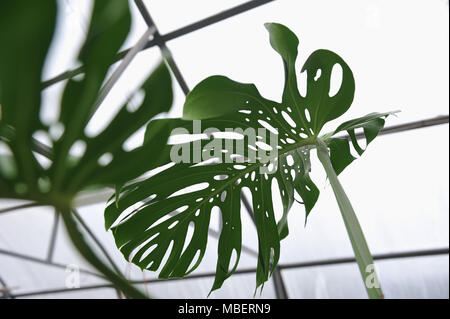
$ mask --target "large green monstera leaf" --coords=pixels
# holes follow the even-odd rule
[[[297,55],[298,39],[289,29],[279,24],[265,24],[269,32],[271,46],[282,56],[285,72],[285,83],[281,104],[262,97],[254,85],[238,83],[222,76],[212,76],[199,83],[188,96],[185,103],[183,119],[169,119],[151,122],[147,131],[149,135],[161,125],[170,125],[174,128],[173,135],[191,140],[168,145],[166,149],[167,161],[176,163],[147,179],[124,187],[105,210],[106,228],[112,229],[117,245],[126,258],[143,269],[160,272],[160,278],[184,277],[197,268],[205,252],[212,209],[217,206],[221,212],[222,227],[218,245],[218,257],[215,281],[211,290],[220,288],[224,282],[236,269],[241,251],[242,234],[241,215],[241,198],[243,189],[248,188],[252,195],[251,203],[258,236],[259,255],[257,264],[256,283],[258,288],[267,280],[277,265],[280,254],[280,240],[288,235],[287,214],[293,203],[295,191],[302,199],[308,215],[319,197],[319,190],[310,178],[310,150],[316,147],[321,129],[325,124],[346,112],[352,103],[355,87],[353,75],[347,64],[334,52],[319,49],[310,55],[302,69],[307,75],[307,91],[304,97],[298,92],[295,65]],[[350,151],[351,144],[362,154],[354,130],[362,127],[368,145],[384,125],[384,119],[390,113],[374,114],[342,124],[334,132],[324,135],[323,140],[329,145],[333,165],[339,173],[354,159]],[[330,79],[333,67],[337,64],[342,68],[342,82],[337,94],[330,96]],[[273,205],[272,184],[277,181],[283,205],[283,216],[276,221]],[[352,140],[332,136],[342,131],[349,131]],[[192,238],[186,238],[190,227],[192,231]],[[237,257],[232,264],[233,254]]]
[[[86,136],[85,129],[95,109],[96,101],[108,70],[115,60],[117,51],[122,45],[129,32],[131,19],[127,1],[95,1],[91,22],[86,39],[78,57],[84,68],[84,77],[80,80],[71,79],[67,81],[62,98],[57,123],[47,124],[41,121],[41,74],[55,27],[57,8],[56,1],[7,1],[0,4],[0,42],[6,46],[0,50],[0,142],[3,150],[9,150],[0,157],[0,198],[12,198],[28,200],[38,205],[50,205],[62,213],[72,239],[84,256],[116,284],[123,287],[125,293],[136,296],[135,291],[123,284],[119,276],[108,271],[93,255],[74,226],[72,218],[73,200],[80,191],[95,187],[122,184],[161,164],[158,150],[166,145],[170,130],[161,126],[145,144],[130,151],[124,150],[123,145],[129,137],[156,115],[169,110],[172,104],[171,75],[164,64],[160,64],[142,85],[140,90],[144,96],[130,112],[128,103],[123,106],[104,130],[96,136]],[[76,158],[71,150],[77,145],[85,151]],[[46,136],[46,147],[42,148],[42,136]],[[46,161],[41,160],[42,154],[47,157]]]

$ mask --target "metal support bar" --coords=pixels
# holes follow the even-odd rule
[[[142,0],[135,0],[135,3],[139,10],[146,23],[149,28],[154,28],[155,30],[153,39],[160,49],[163,57],[169,66],[172,71],[184,94],[187,95],[190,90],[177,65],[169,48],[168,48],[164,39],[159,32],[150,14],[147,9]]]
[[[95,235],[93,232],[84,221],[77,211],[77,210],[74,209],[72,213],[77,221],[88,234],[92,239],[104,255],[118,275],[123,275],[119,268],[114,261],[107,251],[106,249],[101,242]]]
[[[41,264],[53,267],[62,269],[66,269],[67,265],[59,263],[54,262],[50,262],[45,259],[41,259],[36,257],[18,253],[2,249],[0,249],[0,254],[24,260]],[[94,276],[101,278],[105,278],[102,275],[88,270],[82,269],[80,269],[80,273],[82,273]]]
[[[289,299],[286,287],[285,286],[280,269],[281,268],[277,268],[273,273],[273,276],[272,276],[274,284],[274,287],[277,299]]]
[[[378,135],[386,135],[394,133],[398,133],[406,131],[412,130],[429,127],[437,125],[448,124],[449,122],[449,115],[436,116],[438,117],[428,119],[410,122],[402,124],[389,126],[384,128],[380,131]],[[363,132],[354,135],[357,139],[366,138]],[[345,135],[345,139],[346,138],[350,140],[350,135]]]
[[[48,262],[51,262],[53,258],[55,247],[58,229],[59,223],[59,218],[60,218],[59,214],[55,209],[54,214],[54,221],[48,250],[47,259]]]
[[[205,27],[224,20],[242,13],[263,5],[275,1],[273,0],[253,0],[223,11],[219,13],[186,26],[174,31],[170,32],[163,36],[164,41],[169,41],[184,35],[203,28]]]
[[[0,285],[3,287],[0,290],[1,296],[0,294],[0,299],[9,298],[15,298],[15,297],[10,291],[10,289],[4,280],[0,276]]]
[[[229,9],[181,28],[161,36],[163,41],[166,42],[200,29],[234,16],[252,9],[274,1],[275,0],[253,0]],[[44,89],[56,83],[75,76],[84,72],[83,66],[82,66],[75,69],[66,71],[53,78],[43,82],[41,86]],[[116,57],[116,61],[120,60],[127,54],[130,49],[127,49],[118,53]],[[149,40],[142,50],[150,48],[158,44],[155,40]]]
[[[436,116],[438,117],[422,120],[416,121],[398,125],[394,125],[389,127],[387,127],[380,132],[380,135],[383,135],[395,133],[411,130],[428,127],[437,125],[448,124],[449,122],[449,115],[444,115],[442,116]]]
[[[420,257],[449,254],[449,248],[442,248],[440,249],[422,250],[397,253],[380,254],[372,256],[374,260],[383,260],[403,258]],[[281,270],[290,269],[295,269],[308,267],[323,266],[339,264],[356,262],[356,259],[352,257],[342,258],[318,261],[287,264],[278,266]],[[28,297],[46,294],[71,292],[83,290],[106,288],[113,288],[113,285],[109,284],[104,284],[102,285],[98,285],[86,286],[81,288],[67,289],[62,288],[58,289],[36,291],[19,294],[15,294],[15,297]],[[216,272],[210,272],[212,273],[207,273],[192,275],[182,278],[176,278],[165,280],[165,282],[170,281],[189,280],[194,279],[214,277]],[[139,281],[131,281],[130,284],[142,284],[161,283],[161,280],[157,279],[151,279],[153,280]],[[255,268],[250,268],[238,270],[234,274],[249,274],[257,272]]]
[[[70,288],[72,289],[63,288],[44,290],[37,292],[22,293],[15,295],[16,299],[18,297],[27,297],[41,295],[51,294],[64,293],[82,291],[100,289],[105,288],[114,289],[114,286],[110,284],[104,284],[102,285],[96,285],[88,286],[77,288]]]
[[[91,115],[92,116],[104,100],[112,88],[137,54],[142,50],[146,43],[149,37],[155,34],[156,28],[152,26],[149,26],[145,33],[141,37],[131,50],[129,50],[118,67],[114,71],[100,90],[98,97],[94,105]]]
[[[439,249],[421,250],[405,252],[379,254],[373,255],[373,259],[376,260],[397,259],[402,258],[420,257],[449,254],[449,248],[441,248]],[[309,267],[322,266],[343,264],[356,262],[356,259],[353,257],[348,257],[344,258],[340,258],[324,260],[307,262],[287,264],[279,267],[283,270],[288,269],[292,269]]]

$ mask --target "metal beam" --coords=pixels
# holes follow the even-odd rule
[[[0,254],[3,255],[28,261],[37,263],[53,267],[62,269],[66,269],[67,265],[59,263],[54,262],[50,262],[45,259],[38,258],[36,257],[18,253],[6,250],[0,248]],[[82,269],[80,269],[80,273],[83,273],[101,278],[104,278],[104,276],[100,274],[88,270]]]
[[[98,247],[104,255],[111,265],[116,273],[122,276],[124,276],[123,275],[121,271],[112,258],[104,246],[101,242],[95,235],[94,233],[88,226],[84,221],[77,211],[77,210],[73,209],[72,214],[74,215],[75,219],[78,223],[88,234]]]
[[[242,13],[274,1],[275,0],[253,0],[237,6],[226,10],[219,13],[206,18],[194,23],[171,32],[163,36],[164,41],[169,41],[189,33],[196,31],[205,27],[224,20]]]
[[[147,42],[149,37],[154,36],[156,28],[152,26],[149,26],[145,33],[141,36],[134,46],[130,49],[124,57],[119,65],[113,72],[99,91],[98,96],[94,104],[93,109],[91,113],[91,118],[109,93],[112,88],[135,57],[143,48]]]
[[[286,287],[285,288],[284,280],[283,280],[280,268],[278,268],[273,272],[273,276],[272,276],[274,284],[274,287],[277,299],[289,299]]]
[[[373,256],[373,260],[384,260],[404,258],[421,257],[449,254],[449,248],[438,248],[440,249],[421,250],[405,252],[395,253],[377,254]],[[287,264],[278,266],[281,270],[292,269],[321,266],[333,265],[356,262],[355,257],[349,257],[345,258],[342,258],[323,260],[308,262]],[[46,294],[71,292],[83,290],[87,290],[105,288],[113,288],[114,286],[110,284],[98,285],[86,286],[81,288],[67,289],[63,288],[47,290],[43,290],[23,293],[21,294],[15,294],[15,297],[28,297]],[[216,272],[214,272],[192,275],[182,278],[176,278],[164,280],[164,282],[172,281],[199,279],[202,278],[214,277]],[[162,281],[158,279],[151,279],[153,280],[137,281],[130,281],[131,284],[142,284],[161,283]],[[244,274],[250,274],[256,272],[256,268],[248,268],[235,271],[235,275]]]
[[[253,0],[248,2],[226,10],[214,15],[183,27],[169,33],[160,37],[165,42],[169,41],[187,34],[239,14],[276,0]],[[82,66],[75,69],[66,71],[51,79],[45,81],[41,84],[42,90],[58,82],[68,79],[84,72],[83,66]],[[147,42],[143,49],[143,50],[156,46],[158,42],[153,39]],[[127,49],[117,54],[115,62],[123,59],[130,49]]]
[[[135,3],[143,18],[149,28],[154,28],[155,30],[153,39],[160,49],[164,59],[173,73],[182,90],[186,96],[190,91],[188,86],[177,65],[169,48],[167,47],[166,42],[159,32],[150,14],[147,9],[142,0],[135,0]]]
[[[54,218],[53,227],[51,233],[47,257],[47,261],[50,262],[52,262],[53,257],[54,253],[57,235],[58,231],[59,221],[59,214],[55,209],[54,214]]]
[[[445,124],[449,124],[449,115],[436,116],[436,117],[423,120],[409,122],[397,125],[394,125],[386,127],[381,130],[378,135],[386,135],[396,133],[423,128],[439,125]],[[355,134],[357,139],[366,138],[363,132]],[[347,133],[344,137],[350,140],[350,137]]]

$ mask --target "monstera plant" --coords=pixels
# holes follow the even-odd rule
[[[257,264],[256,287],[260,287],[269,279],[277,265],[280,254],[280,241],[288,235],[287,217],[298,193],[308,216],[319,197],[319,191],[310,177],[310,154],[316,153],[326,172],[337,199],[369,297],[382,297],[367,244],[352,207],[337,177],[354,159],[352,147],[360,156],[364,151],[354,130],[362,129],[367,146],[384,126],[384,118],[393,113],[375,113],[341,124],[333,132],[321,134],[323,126],[346,112],[352,103],[355,88],[353,75],[347,64],[335,53],[325,50],[314,51],[301,70],[307,73],[307,91],[303,97],[298,91],[295,65],[298,43],[296,36],[286,27],[274,23],[266,24],[272,46],[282,57],[285,73],[284,92],[280,103],[263,98],[254,85],[238,83],[222,76],[213,76],[199,83],[185,100],[183,119],[150,120],[157,114],[168,111],[172,103],[171,77],[164,63],[160,64],[140,87],[145,96],[139,104],[130,109],[127,102],[102,132],[95,136],[86,135],[85,130],[98,105],[108,69],[117,59],[117,53],[129,31],[130,17],[127,1],[95,1],[88,33],[78,57],[82,65],[83,79],[69,79],[65,85],[57,121],[49,124],[42,119],[41,91],[54,82],[41,83],[42,71],[55,27],[57,7],[55,1],[3,1],[0,6],[0,89],[0,198],[24,199],[33,205],[52,206],[62,217],[70,238],[80,253],[130,299],[146,297],[125,279],[111,261],[109,266],[90,246],[75,209],[74,200],[81,191],[103,187],[116,187],[116,193],[105,208],[105,226],[111,230],[118,248],[127,259],[143,269],[158,271],[161,279],[186,276],[197,268],[205,252],[212,209],[220,208],[222,227],[219,240],[216,277],[211,291],[221,287],[224,281],[234,273],[238,264],[242,246],[241,203],[243,189],[249,189],[252,195],[251,212],[257,229],[259,253]],[[128,151],[123,148],[124,143],[131,135],[149,122],[144,141],[141,147]],[[330,93],[330,78],[334,65],[342,67],[342,84],[336,93]],[[276,218],[272,190],[276,180],[282,201],[281,218]],[[174,142],[169,139],[171,132],[186,140]],[[156,168],[150,176],[136,181],[137,177]],[[74,155],[72,149],[82,145],[82,155]],[[206,127],[205,131],[196,131],[199,125]],[[47,146],[42,143],[41,136],[46,136]],[[347,131],[349,138],[341,136]]]
[[[3,1],[0,5],[0,81],[0,142],[3,152],[0,156],[0,198],[11,198],[29,201],[33,204],[51,206],[62,216],[71,240],[85,258],[129,297],[141,298],[145,296],[126,281],[117,269],[103,262],[85,238],[74,211],[74,199],[80,191],[100,187],[120,185],[161,164],[157,150],[164,147],[171,131],[162,127],[143,145],[130,151],[124,150],[122,146],[129,137],[157,114],[168,111],[172,104],[172,91],[170,74],[164,63],[160,64],[141,86],[140,91],[145,95],[139,105],[133,105],[132,110],[125,104],[102,132],[95,136],[86,136],[85,129],[95,110],[101,88],[110,65],[116,61],[116,52],[120,48],[129,32],[131,19],[127,1],[95,1],[91,21],[87,35],[78,57],[83,66],[84,77],[80,80],[70,79],[66,83],[60,106],[58,121],[50,124],[41,120],[42,105],[41,100],[41,74],[55,27],[57,8],[56,1]],[[77,145],[85,152],[76,158],[71,151]],[[47,136],[49,145],[42,145],[42,136]],[[48,157],[47,161],[42,161],[42,156]]]
[[[212,208],[220,208],[222,228],[218,244],[216,275],[212,290],[220,288],[225,280],[236,270],[242,246],[241,199],[243,189],[250,189],[252,214],[257,230],[259,251],[256,275],[256,287],[262,286],[273,273],[280,257],[280,241],[288,235],[287,215],[294,201],[295,192],[301,197],[307,215],[311,212],[319,196],[319,190],[310,177],[310,154],[314,149],[327,174],[342,214],[369,297],[379,298],[383,297],[373,265],[373,260],[354,211],[337,177],[355,158],[351,151],[352,146],[359,155],[364,152],[354,130],[361,129],[367,145],[375,138],[384,125],[386,117],[392,113],[373,113],[341,124],[332,133],[320,134],[324,125],[345,113],[352,103],[355,89],[354,77],[348,65],[336,54],[327,50],[317,50],[307,59],[301,71],[307,73],[307,88],[305,96],[299,94],[295,64],[297,56],[298,38],[282,24],[268,23],[266,27],[269,32],[271,45],[281,55],[286,75],[281,103],[262,97],[253,84],[238,83],[224,76],[212,76],[199,83],[186,98],[182,119],[163,119],[150,122],[147,131],[148,139],[162,126],[168,125],[174,129],[173,134],[179,137],[178,142],[172,142],[162,152],[167,155],[167,163],[177,162],[145,180],[124,186],[105,210],[106,227],[112,230],[117,246],[126,258],[141,268],[159,272],[160,278],[184,277],[193,271],[200,263],[205,252]],[[276,221],[273,202],[272,183],[276,179],[283,205],[282,217]],[[337,94],[330,93],[330,79],[334,65],[342,67],[342,82]],[[250,129],[262,129],[252,137]],[[191,238],[186,239],[189,228],[192,232]],[[200,125],[208,129],[204,131],[196,129]],[[350,138],[341,137],[346,130]],[[243,143],[237,148],[237,140]],[[233,254],[237,257],[233,263]]]

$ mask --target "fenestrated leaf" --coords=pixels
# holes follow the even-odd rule
[[[31,135],[40,125],[39,117],[40,95],[40,81],[44,60],[51,40],[56,19],[56,4],[53,0],[42,3],[35,1],[2,1],[0,9],[0,43],[2,47],[0,51],[0,120],[6,125],[12,126],[18,131],[9,143],[10,149],[14,154],[14,158],[20,179],[29,185],[30,191],[36,191],[40,168],[31,151]]]
[[[61,136],[54,141],[49,167],[43,169],[32,152],[33,135],[37,130],[49,136],[51,128],[40,122],[40,87],[42,66],[49,46],[55,24],[56,6],[52,0],[41,4],[18,1],[2,4],[0,41],[9,43],[11,49],[0,51],[0,99],[2,117],[0,121],[0,132],[2,139],[12,152],[15,174],[1,170],[2,188],[1,196],[14,195],[19,198],[42,201],[49,204],[70,206],[72,198],[81,190],[94,185],[107,185],[122,184],[161,164],[156,148],[164,148],[170,132],[169,127],[161,127],[147,143],[131,151],[125,151],[122,146],[127,139],[156,115],[169,110],[173,100],[170,74],[164,63],[160,64],[140,87],[140,92],[144,97],[132,112],[127,110],[127,102],[105,129],[95,137],[86,137],[84,130],[90,118],[99,91],[108,70],[130,29],[130,14],[127,2],[122,1],[104,2],[95,2],[88,34],[79,56],[85,71],[82,81],[69,80],[64,90],[58,124],[61,128]],[[86,149],[80,158],[74,158],[68,151],[77,143],[83,143]],[[111,160],[106,165],[99,163],[99,159],[106,154]],[[29,19],[27,23],[23,23],[25,15]],[[42,190],[43,180],[47,186]]]
[[[145,144],[130,151],[124,151],[124,144],[129,137],[146,124],[156,115],[169,110],[172,104],[171,76],[164,63],[160,64],[142,85],[140,91],[144,97],[139,105],[133,104],[135,111],[129,111],[125,103],[109,125],[96,137],[87,137],[84,132],[94,110],[100,89],[110,66],[116,59],[117,50],[121,47],[130,29],[130,14],[127,1],[95,1],[92,16],[87,36],[78,57],[83,66],[84,76],[81,80],[72,79],[67,82],[62,98],[58,123],[53,123],[50,127],[41,122],[39,115],[41,110],[41,73],[55,25],[56,15],[56,1],[5,1],[0,3],[0,41],[6,49],[0,51],[0,141],[10,153],[0,156],[0,197],[25,199],[41,205],[52,205],[61,214],[72,241],[84,257],[129,297],[142,298],[143,294],[130,285],[121,274],[112,270],[99,258],[86,242],[72,214],[74,197],[82,190],[98,186],[109,186],[120,185],[161,164],[164,157],[159,152],[159,148],[165,148],[171,127],[163,124],[153,131],[154,135],[146,138]],[[70,151],[78,143],[85,146],[84,154],[75,158]],[[37,133],[47,136],[53,145],[44,145],[33,136]],[[48,157],[49,163],[44,166],[37,159],[35,152]],[[59,128],[60,137],[52,137],[52,128]]]
[[[235,272],[241,252],[241,196],[243,189],[249,189],[252,195],[251,204],[258,237],[257,287],[263,285],[277,265],[280,254],[280,240],[288,235],[287,217],[297,192],[308,216],[318,199],[319,191],[309,176],[311,168],[310,150],[315,147],[320,130],[325,123],[338,117],[348,109],[353,100],[354,80],[349,68],[341,58],[331,51],[317,50],[309,57],[302,70],[307,72],[307,93],[305,98],[298,93],[295,69],[298,41],[295,35],[284,26],[277,24],[266,24],[272,46],[282,56],[285,69],[285,81],[282,102],[278,103],[262,97],[254,85],[240,83],[223,76],[212,76],[199,83],[187,97],[182,119],[157,120],[150,123],[146,136],[166,124],[174,129],[173,135],[188,137],[189,141],[178,142],[165,148],[161,164],[166,160],[164,169],[147,179],[124,187],[105,210],[105,227],[112,230],[117,245],[126,259],[144,269],[159,271],[159,277],[165,279],[186,276],[197,268],[206,250],[211,212],[215,206],[221,210],[222,227],[219,239],[216,275],[212,290],[220,288],[225,280]],[[355,129],[357,125],[366,125],[367,136],[369,140],[376,136],[378,120],[366,118],[340,127],[335,131]],[[343,68],[343,81],[336,95],[330,96],[329,92],[332,67],[337,63]],[[327,134],[330,146],[337,149],[336,165],[343,169],[349,161],[339,148],[349,146]],[[274,213],[272,186],[276,180],[283,205],[283,216],[277,221]],[[258,131],[252,136],[252,129]]]
[[[107,71],[115,59],[115,55],[128,34],[131,20],[128,5],[125,1],[101,1],[94,4],[92,18],[86,40],[79,54],[79,59],[85,66],[85,72],[81,82],[71,79],[67,82],[61,102],[60,123],[64,129],[64,135],[54,143],[54,164],[52,168],[52,178],[57,188],[63,187],[65,177],[67,173],[65,161],[72,145],[84,134],[84,130],[89,120],[102,83]]]
[[[163,120],[164,124],[171,121],[173,128],[189,128],[184,134],[200,134],[193,129],[194,122],[187,120],[202,119],[201,124],[204,128],[214,128],[221,132],[242,130],[244,148],[233,147],[230,151],[226,144],[235,141],[230,136],[182,143],[176,147],[189,153],[187,159],[142,182],[130,185],[122,190],[119,199],[109,205],[105,211],[106,227],[112,227],[116,243],[126,258],[142,268],[155,271],[160,269],[160,278],[184,277],[196,268],[205,252],[211,210],[215,205],[221,209],[223,226],[219,240],[216,277],[212,290],[219,288],[228,277],[235,271],[241,250],[240,196],[243,188],[248,188],[252,194],[252,205],[258,236],[259,253],[256,278],[257,286],[263,285],[278,264],[280,240],[288,235],[287,214],[294,201],[294,193],[298,192],[305,206],[306,214],[310,213],[319,195],[319,191],[310,178],[310,150],[314,145],[315,139],[324,123],[342,114],[350,105],[353,98],[353,77],[346,63],[334,53],[324,50],[315,51],[307,61],[304,68],[308,73],[308,92],[306,97],[301,97],[296,89],[295,64],[298,41],[295,35],[284,26],[273,24],[267,24],[272,45],[282,55],[285,65],[286,80],[282,103],[271,101],[262,97],[254,85],[236,82],[222,76],[213,76],[199,83],[187,97],[184,108],[183,120]],[[337,94],[330,98],[328,92],[331,69],[338,62],[344,70],[343,84]],[[272,183],[275,179],[278,185],[283,205],[283,215],[277,223],[273,209],[272,195]],[[312,71],[323,68],[321,80],[309,80],[315,76]],[[194,228],[191,242],[186,242],[186,234],[190,224]],[[262,129],[252,137],[244,134],[245,129]],[[218,162],[205,165],[195,164],[215,157]],[[205,187],[186,193],[186,188],[196,185]],[[305,112],[307,108],[313,117],[309,123]],[[207,147],[209,151],[217,151],[213,155],[203,156]],[[278,168],[275,172],[267,173],[271,166]],[[168,260],[162,265],[163,256],[168,253]],[[234,251],[236,262],[230,265]],[[270,135],[276,143],[270,143]],[[235,161],[240,156],[241,162]]]
[[[279,157],[280,169],[272,174],[260,174],[259,167],[268,167],[271,163],[251,162],[247,161],[237,162],[233,160],[232,155],[241,155],[247,158],[254,158],[248,146],[258,148],[254,141],[246,138],[242,150],[236,144],[227,154],[220,151],[226,147],[218,146],[219,156],[209,156],[200,154],[202,162],[211,159],[220,159],[218,164],[202,165],[179,163],[144,181],[124,187],[118,201],[110,204],[105,211],[106,227],[112,227],[117,245],[127,259],[144,269],[157,270],[161,265],[160,278],[184,277],[197,267],[205,251],[211,210],[215,205],[221,209],[223,226],[219,242],[217,274],[213,289],[217,289],[235,271],[241,250],[240,198],[242,189],[248,187],[253,193],[252,203],[259,240],[259,257],[257,273],[257,286],[263,284],[272,272],[279,259],[279,237],[272,204],[272,180],[277,179],[287,210],[293,203],[294,188],[308,193],[301,180],[309,179],[304,162],[288,163],[287,156],[300,157],[296,146],[285,144],[278,150],[284,154]],[[224,131],[232,124],[237,128],[248,128],[247,116],[252,116],[255,122],[260,112],[252,112],[253,115],[236,112],[232,117],[202,120],[202,125]],[[195,150],[205,150],[211,142],[218,141],[221,145],[233,140],[225,139],[201,140],[178,145],[190,151],[188,161],[192,162]],[[193,125],[191,121],[171,120],[173,127],[188,128]],[[194,229],[192,240],[186,243],[186,234],[190,223]],[[165,264],[160,264],[172,240],[173,247]],[[183,194],[185,188],[195,186],[202,188]],[[236,264],[229,265],[234,250],[236,255]],[[125,211],[136,203],[139,207],[128,212]],[[302,139],[297,142],[298,147],[308,142]],[[318,190],[314,187],[309,192]]]

